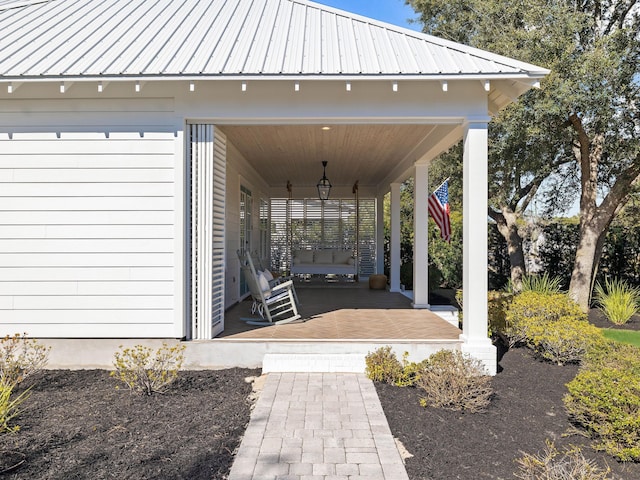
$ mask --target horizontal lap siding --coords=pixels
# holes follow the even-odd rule
[[[39,125],[35,132],[31,126],[3,136],[2,130],[9,123],[6,105],[0,107],[0,334],[23,332],[36,337],[172,337],[175,331],[175,174],[176,135],[167,126],[144,131],[140,125],[158,122],[158,106],[148,107],[142,102],[115,101],[129,111],[113,130],[104,125],[104,117],[98,109],[115,110],[113,101],[83,104],[70,101],[69,112],[17,114],[11,111],[12,121],[30,118],[29,126]],[[64,127],[46,128],[56,116]],[[126,123],[138,124],[129,132],[121,130]],[[82,108],[96,110],[87,114],[83,122]],[[113,123],[118,113],[107,113]],[[43,109],[53,108],[50,103],[43,102]]]

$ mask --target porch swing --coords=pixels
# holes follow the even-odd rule
[[[341,275],[352,276],[353,280],[358,282],[359,252],[359,206],[358,181],[356,181],[352,189],[355,199],[355,217],[354,222],[355,240],[352,248],[336,247],[339,241],[331,241],[327,242],[323,232],[322,238],[326,242],[322,245],[316,245],[310,248],[308,244],[304,246],[300,245],[293,245],[294,237],[292,215],[292,206],[293,202],[291,182],[287,182],[288,197],[287,204],[287,250],[290,254],[290,275],[324,275],[325,277]],[[329,198],[329,193],[332,187],[326,176],[326,161],[323,161],[323,176],[317,185],[318,192],[322,213],[320,217],[323,224],[319,230],[325,231],[324,222],[326,222],[324,208]]]

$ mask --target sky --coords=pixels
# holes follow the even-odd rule
[[[312,0],[318,3],[386,22],[397,25],[402,27],[420,31],[421,29],[419,24],[409,24],[407,20],[410,18],[416,18],[417,16],[411,7],[405,4],[405,0]]]

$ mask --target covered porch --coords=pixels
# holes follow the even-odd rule
[[[249,315],[251,300],[243,301],[226,311],[224,332],[214,339],[206,342],[188,342],[188,353],[199,364],[224,364],[225,359],[233,359],[234,364],[250,367],[261,366],[264,371],[364,371],[364,357],[380,347],[390,346],[400,355],[407,351],[410,360],[418,361],[443,348],[460,350],[462,346],[461,330],[454,326],[453,317],[446,319],[427,309],[414,309],[410,299],[401,293],[369,289],[365,283],[333,283],[323,285],[313,284],[305,286],[298,284],[296,288],[300,302],[301,320],[291,323],[262,327],[249,326],[239,318]]]

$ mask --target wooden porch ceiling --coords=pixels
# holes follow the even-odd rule
[[[296,187],[303,186],[314,187],[322,175],[322,160],[328,161],[327,176],[335,187],[351,187],[357,179],[360,185],[376,187],[398,167],[408,168],[423,155],[424,143],[435,144],[438,140],[431,138],[438,130],[436,125],[418,124],[391,125],[386,124],[354,125],[317,124],[313,125],[245,125],[221,127],[228,139],[271,187],[285,187],[288,179]]]

